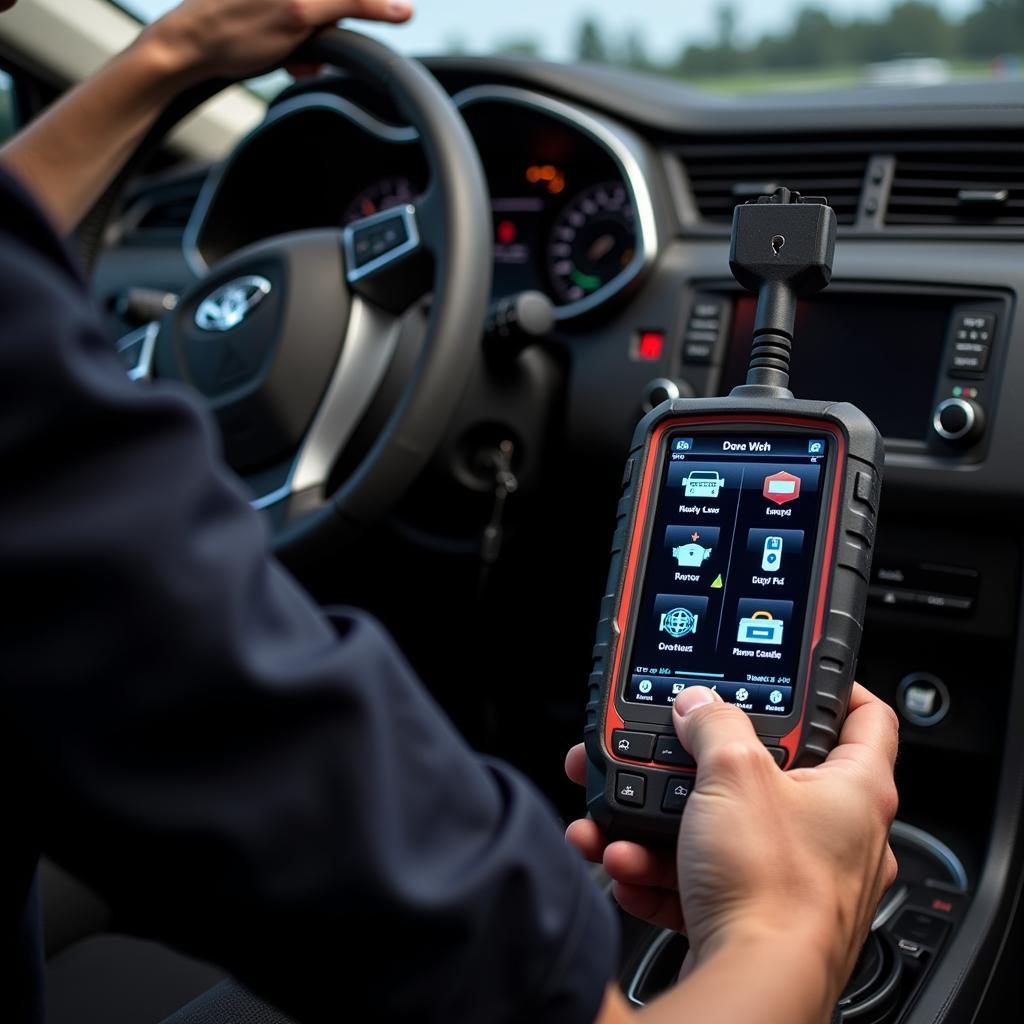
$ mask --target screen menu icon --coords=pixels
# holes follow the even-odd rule
[[[795,500],[799,498],[801,489],[801,478],[785,471],[780,471],[765,478],[762,492],[765,499],[777,505],[782,505]]]
[[[774,647],[779,647],[783,644],[793,609],[793,603],[789,601],[768,600],[760,598],[746,598],[739,601],[736,640],[738,644]]]
[[[684,607],[677,607],[661,614],[659,621],[659,630],[667,633],[674,638],[678,639],[685,636],[696,634],[700,617]]]
[[[761,569],[766,572],[778,572],[781,568],[782,562],[783,538],[776,535],[770,535],[765,538],[762,552]]]
[[[781,620],[775,619],[770,612],[758,610],[748,617],[742,617],[739,622],[737,637],[737,643],[752,643],[776,645],[782,645],[785,623]]]
[[[683,479],[684,494],[686,497],[717,498],[722,488],[725,484],[725,479],[716,470],[692,470]]]

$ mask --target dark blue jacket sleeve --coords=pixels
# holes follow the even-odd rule
[[[247,985],[302,1021],[338,1021],[344,1012],[386,1021],[567,1022],[592,1020],[614,967],[615,940],[612,916],[576,854],[566,849],[550,810],[516,771],[475,757],[448,723],[383,630],[358,610],[342,611],[332,625],[269,554],[267,531],[218,457],[211,421],[183,391],[172,385],[139,386],[127,381],[79,283],[28,237],[29,233],[0,228],[0,564],[6,611],[0,617],[7,777],[30,789],[34,813],[18,826],[26,836],[105,895],[128,927],[224,965]]]

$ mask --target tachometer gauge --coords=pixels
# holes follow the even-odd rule
[[[403,176],[392,176],[380,180],[370,185],[351,202],[345,210],[342,219],[342,226],[346,226],[360,219],[393,207],[412,202],[416,195],[416,190],[410,180]]]
[[[593,186],[574,198],[564,209],[553,226],[548,247],[548,271],[557,299],[563,303],[572,303],[592,295],[623,272],[633,260],[636,247],[634,211],[625,187],[621,182],[608,182]]]

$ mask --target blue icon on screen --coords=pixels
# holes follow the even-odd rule
[[[667,632],[672,637],[677,639],[697,632],[698,620],[698,615],[683,607],[677,607],[661,615],[659,621],[659,631]]]
[[[679,438],[674,441],[674,451],[679,452],[687,452],[692,450],[693,444],[693,438]]]
[[[812,440],[808,442],[808,454],[813,455],[820,455],[824,453],[824,442],[820,440]]]

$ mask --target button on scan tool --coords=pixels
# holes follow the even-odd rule
[[[695,780],[693,776],[673,776],[667,781],[664,797],[662,803],[662,810],[670,812],[681,812],[693,788]]]
[[[641,761],[650,761],[655,742],[655,736],[651,734],[622,730],[614,730],[612,736],[612,749],[615,754],[621,757]]]
[[[653,758],[656,763],[683,766],[695,767],[696,763],[692,757],[685,751],[678,739],[674,736],[658,736]]]
[[[619,802],[628,805],[642,807],[644,803],[646,781],[644,777],[636,774],[618,772],[616,782],[616,795]]]

